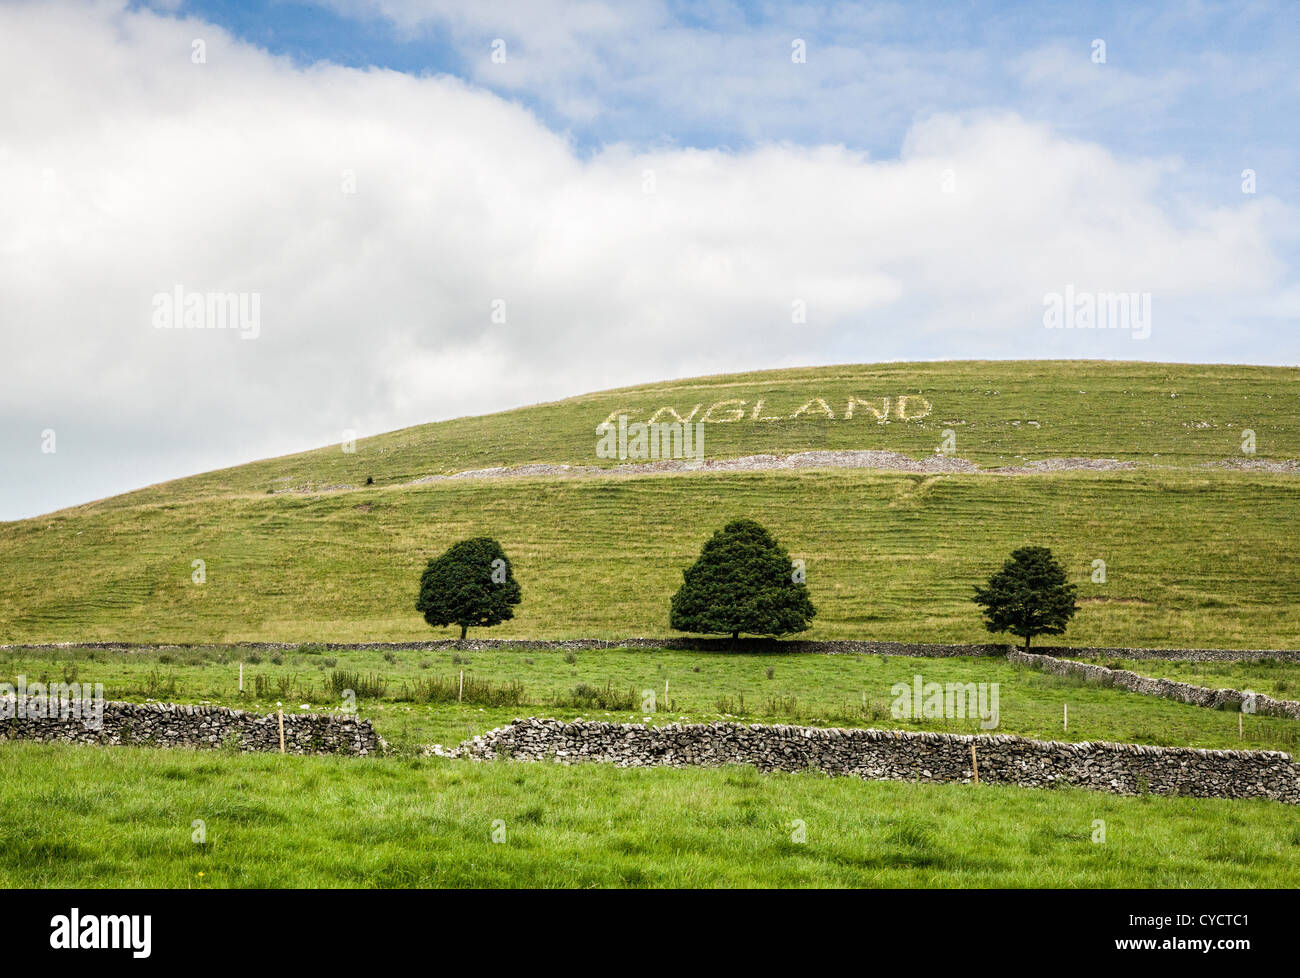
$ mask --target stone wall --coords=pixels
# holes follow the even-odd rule
[[[1212,689],[1165,678],[1148,677],[1128,670],[1117,670],[1094,664],[1057,658],[1047,655],[1012,650],[1007,655],[1008,661],[1025,665],[1057,676],[1075,676],[1135,693],[1165,698],[1208,708],[1241,711],[1246,695],[1237,689]],[[1276,699],[1257,692],[1244,712],[1300,720],[1300,702]]]
[[[752,638],[631,638],[612,640],[582,639],[557,640],[472,638],[462,641],[447,639],[401,642],[335,643],[309,643],[315,648],[328,651],[369,650],[484,651],[503,649],[578,651],[609,649],[661,649],[726,653],[868,654],[936,658],[966,656],[1003,656],[1015,646],[998,643],[958,645],[950,644],[888,642],[864,640],[824,640]],[[1104,658],[1224,661],[1270,658],[1300,663],[1300,650],[1153,649],[1043,646],[1037,651],[1080,658]],[[0,646],[4,650],[104,649],[113,651],[182,649],[195,646],[170,644],[136,645],[126,643],[98,642],[94,643],[52,643]],[[299,643],[251,642],[230,644],[223,647],[270,652],[291,652],[301,647]]]
[[[1261,659],[1275,659],[1280,661],[1300,663],[1300,650],[1234,650],[1212,649],[1161,649],[1094,647],[1041,646],[1035,650],[1040,653],[1077,658],[1143,659],[1201,661],[1245,661]]]
[[[429,753],[483,759],[502,757],[525,761],[602,762],[625,766],[689,766],[752,765],[765,772],[813,769],[867,779],[932,783],[972,781],[972,745],[975,746],[980,782],[1036,787],[1067,785],[1122,794],[1150,793],[1201,797],[1264,798],[1300,805],[1300,770],[1286,753],[1267,751],[1223,751],[1108,743],[1066,743],[1034,741],[1008,735],[975,735],[721,723],[660,726],[528,718],[478,736],[451,750],[432,748]]]
[[[0,738],[113,745],[133,744],[147,746],[205,748],[236,748],[241,751],[280,751],[278,715],[264,715],[209,705],[143,704],[110,701],[103,704],[102,727],[94,729],[75,716],[37,716],[39,703],[28,697],[28,707],[20,711],[14,697],[10,697],[0,720]],[[344,754],[362,756],[378,752],[382,744],[368,721],[349,715],[284,713],[285,752],[296,754]]]
[[[954,645],[847,640],[821,641],[743,637],[734,641],[729,638],[634,638],[611,640],[585,639],[556,640],[472,638],[463,641],[448,639],[400,642],[340,643],[235,643],[223,646],[219,643],[210,643],[211,647],[254,650],[261,652],[292,652],[307,644],[324,651],[374,650],[483,651],[510,649],[549,651],[583,651],[613,649],[660,649],[722,653],[765,653],[877,654],[927,657],[1002,656],[1008,648],[1003,644]],[[94,643],[56,643],[21,645],[0,645],[0,650],[100,649],[110,651],[146,650],[161,651],[204,646],[166,644],[134,645],[123,643],[98,642]]]

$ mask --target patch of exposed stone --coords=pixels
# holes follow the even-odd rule
[[[891,451],[859,450],[822,450],[802,452],[790,455],[760,454],[727,459],[684,460],[670,459],[645,462],[630,462],[608,467],[589,465],[532,464],[484,468],[447,475],[433,475],[414,480],[411,485],[449,480],[541,476],[576,477],[607,477],[686,472],[765,471],[816,468],[878,469],[926,474],[978,472],[980,467],[967,460],[945,455],[933,455],[919,460]]]
[[[527,718],[476,737],[453,749],[431,746],[426,753],[437,756],[563,763],[599,762],[625,767],[752,765],[762,772],[811,770],[875,780],[933,783],[972,782],[977,762],[980,782],[1035,787],[1071,786],[1126,795],[1146,793],[1221,798],[1264,798],[1300,805],[1300,771],[1287,753],[1268,751],[1221,751],[1099,742],[1068,743],[1036,741],[1008,735],[962,735],[941,733],[726,723],[653,725]]]
[[[1021,465],[995,468],[988,471],[1000,474],[1034,474],[1065,471],[1124,471],[1138,468],[1137,462],[1123,461],[1111,458],[1084,458],[1074,457],[1046,459],[1028,462]]]
[[[267,715],[205,704],[193,705],[104,701],[101,720],[88,724],[84,718],[92,716],[91,701],[81,701],[76,710],[62,710],[28,695],[22,710],[12,694],[0,720],[0,738],[105,745],[136,745],[173,748],[234,749],[244,752],[278,752],[280,748],[280,718],[276,714]],[[286,754],[343,754],[363,756],[382,751],[383,743],[368,721],[351,714],[284,713],[283,721]]]
[[[1206,463],[1201,467],[1210,468],[1222,468],[1253,472],[1263,472],[1277,474],[1300,474],[1300,460],[1291,459],[1275,461],[1255,458],[1234,458],[1215,462]]]
[[[1128,670],[1118,670],[1099,665],[1057,658],[1047,655],[1027,653],[1021,650],[1010,650],[1007,661],[1028,666],[1053,675],[1078,677],[1135,693],[1169,699],[1207,708],[1238,711],[1262,715],[1300,719],[1300,702],[1276,699],[1260,693],[1249,693],[1234,689],[1212,689],[1165,678],[1144,676]]]
[[[1028,475],[1073,471],[1127,471],[1141,468],[1139,462],[1109,458],[1062,457],[1037,460],[1015,465],[985,468],[966,459],[938,453],[917,460],[902,453],[883,450],[814,450],[787,455],[759,454],[727,459],[684,460],[670,459],[642,462],[627,462],[612,466],[537,463],[479,468],[450,474],[430,475],[411,480],[408,486],[451,481],[508,478],[574,478],[615,477],[698,472],[771,471],[807,469],[858,469],[926,474],[965,474]],[[1227,459],[1203,464],[1199,467],[1300,475],[1300,460]],[[269,494],[310,494],[356,490],[359,486],[344,484],[289,487],[270,490]]]
[[[1030,475],[1071,471],[1099,472],[1136,470],[1142,467],[1139,462],[1112,458],[1067,457],[1042,459],[1015,465],[986,468],[957,456],[935,454],[918,460],[897,452],[877,450],[818,450],[786,455],[763,454],[716,460],[661,460],[649,462],[630,462],[608,467],[542,463],[474,469],[452,474],[427,476],[411,481],[411,485],[453,480],[536,477],[611,477],[690,472],[768,471],[803,469],[862,469],[927,474],[963,474]],[[1228,459],[1201,465],[1207,467],[1289,474],[1300,474],[1300,460],[1271,461],[1260,459]]]

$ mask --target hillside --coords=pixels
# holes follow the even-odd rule
[[[955,455],[989,468],[1054,457],[1107,457],[1161,465],[1196,465],[1240,458],[1243,429],[1256,432],[1256,459],[1300,459],[1300,370],[1292,368],[1121,363],[1101,361],[966,361],[801,368],[690,379],[581,395],[554,403],[412,427],[356,441],[355,452],[345,453],[338,444],[161,484],[95,504],[109,506],[169,503],[205,496],[363,485],[368,477],[381,486],[487,467],[543,463],[611,466],[618,462],[597,457],[595,426],[624,410],[632,421],[646,421],[664,408],[701,421],[715,408],[705,444],[708,458],[813,450],[882,449],[919,457],[935,452],[946,428],[955,432]],[[835,416],[831,420],[815,401],[820,398]]]
[[[740,514],[762,520],[808,567],[808,584],[820,611],[810,638],[862,637],[886,640],[981,641],[988,638],[969,599],[970,586],[1025,541],[1053,546],[1080,586],[1084,604],[1064,641],[1081,645],[1300,647],[1300,560],[1291,528],[1300,514],[1300,480],[1291,475],[1207,467],[1241,455],[1241,430],[1255,430],[1260,460],[1300,458],[1300,372],[1279,368],[1085,363],[893,364],[716,377],[588,395],[549,405],[407,429],[359,442],[354,455],[334,447],[193,477],[34,519],[0,525],[0,642],[74,641],[401,640],[439,636],[412,609],[423,562],[459,538],[488,532],[510,552],[525,594],[517,619],[492,631],[498,637],[667,635],[667,600],[708,534]],[[1128,471],[935,475],[849,470],[701,473],[598,479],[540,477],[414,482],[428,476],[488,466],[543,462],[596,465],[594,427],[620,408],[639,421],[665,406],[685,415],[727,400],[743,400],[744,419],[706,426],[709,458],[815,449],[885,449],[919,457],[934,451],[945,428],[956,432],[955,455],[989,468],[1060,456],[1105,457],[1142,463]],[[836,417],[787,417],[821,397]],[[888,398],[890,413],[879,420],[865,404]],[[1096,559],[1107,561],[1107,583],[1090,580]],[[194,560],[205,561],[206,584],[191,582]]]

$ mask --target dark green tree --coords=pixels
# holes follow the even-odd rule
[[[678,631],[730,635],[735,639],[742,632],[765,635],[778,635],[806,630],[816,612],[801,578],[797,583],[789,553],[756,521],[742,519],[730,523],[707,540],[697,561],[683,572],[684,583],[671,600],[670,626]]]
[[[1014,551],[1001,569],[990,577],[987,587],[975,587],[974,602],[984,608],[985,624],[990,632],[1009,632],[1024,639],[1024,648],[1028,651],[1032,636],[1042,634],[1061,635],[1076,612],[1076,586],[1067,582],[1066,573],[1047,547],[1023,547]]]
[[[431,626],[440,627],[456,624],[461,627],[460,640],[465,639],[468,627],[490,627],[513,618],[513,606],[521,602],[521,588],[514,578],[509,560],[498,542],[485,536],[458,542],[440,556],[430,560],[422,575],[416,608]]]

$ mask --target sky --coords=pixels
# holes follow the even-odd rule
[[[1299,361],[1300,21],[1290,3],[680,3],[657,0],[478,2],[427,0],[0,1],[0,519],[20,519],[180,476],[422,423],[667,378],[798,365],[962,358],[1081,358],[1295,365]]]

